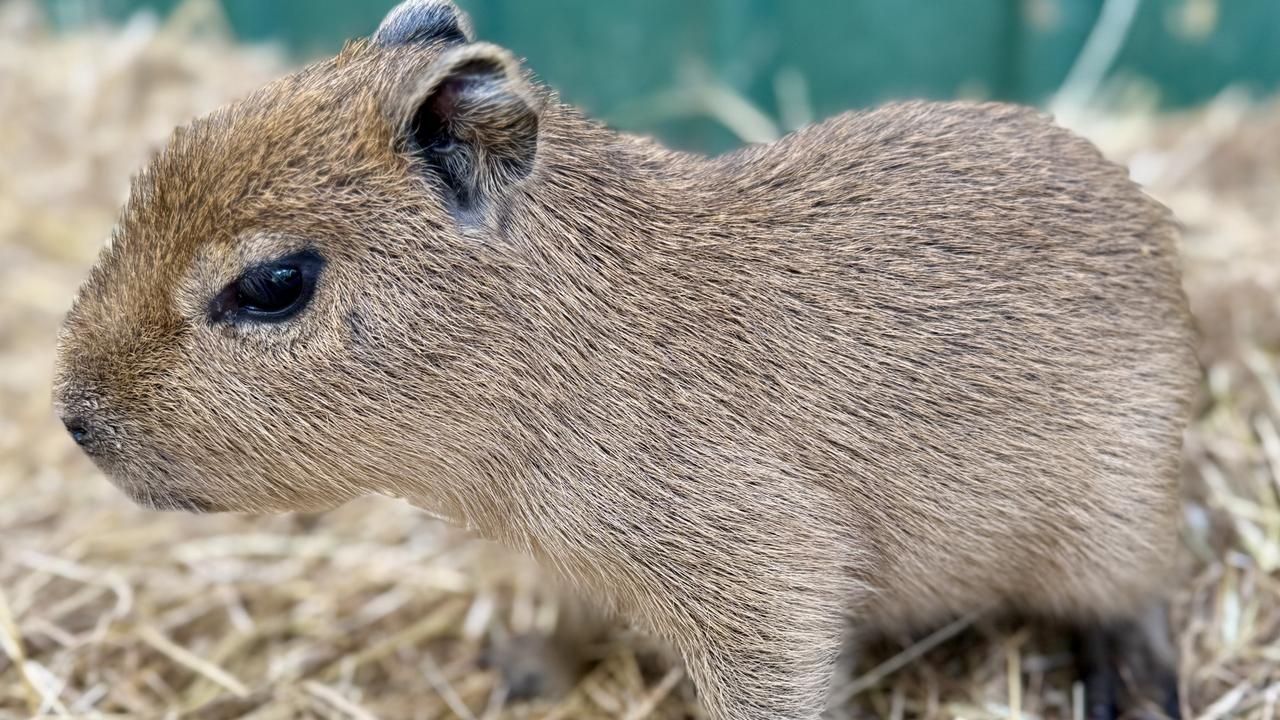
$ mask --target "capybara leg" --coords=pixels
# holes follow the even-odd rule
[[[1085,718],[1089,720],[1115,720],[1119,714],[1117,695],[1120,683],[1113,657],[1112,640],[1109,629],[1101,626],[1092,626],[1077,630],[1073,638],[1075,660],[1078,673],[1084,686]]]
[[[1077,666],[1085,687],[1086,717],[1090,720],[1107,720],[1119,717],[1152,720],[1181,718],[1177,679],[1177,651],[1171,639],[1164,606],[1159,604],[1137,618],[1093,625],[1077,632],[1075,646]]]
[[[792,638],[798,642],[776,643],[777,638],[741,637],[729,646],[712,647],[685,652],[686,663],[698,689],[708,720],[817,720],[825,707],[831,678],[842,636],[840,623],[832,623],[828,632],[799,634]],[[761,639],[765,643],[753,647]]]
[[[541,698],[557,698],[568,692],[579,680],[589,666],[589,659],[584,656],[582,647],[566,644],[563,638],[552,632],[531,631],[524,633],[495,636],[485,651],[485,664],[498,674],[507,690],[507,699],[519,701]]]
[[[602,656],[610,634],[617,628],[617,622],[573,594],[562,592],[559,597],[558,612],[552,624],[546,625],[531,621],[509,628],[501,624],[494,629],[484,655],[487,665],[500,676],[511,700],[528,700],[536,698],[557,698],[567,693]]]

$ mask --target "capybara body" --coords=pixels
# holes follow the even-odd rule
[[[1090,145],[1033,111],[1005,105],[905,103],[841,117],[712,160],[672,151],[591,123],[526,77],[505,50],[472,41],[464,19],[448,3],[415,1],[396,9],[377,35],[190,125],[140,176],[116,232],[78,298],[62,336],[55,400],[68,426],[96,461],[136,500],[165,509],[263,511],[326,507],[363,493],[394,494],[536,557],[603,604],[670,641],[684,656],[711,719],[816,719],[847,624],[880,629],[925,626],[977,608],[1004,607],[1085,623],[1129,616],[1159,596],[1175,539],[1181,437],[1195,376],[1171,218]]]

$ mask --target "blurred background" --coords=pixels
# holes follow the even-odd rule
[[[49,385],[57,328],[125,198],[130,177],[180,124],[373,30],[394,1],[325,0],[0,0],[0,717],[228,718],[697,718],[696,703],[678,665],[650,642],[622,629],[594,636],[548,578],[512,554],[443,527],[398,502],[369,498],[324,515],[263,518],[160,514],[135,509],[84,459],[51,415]],[[565,99],[619,129],[653,134],[679,148],[711,153],[770,139],[833,114],[898,98],[995,99],[1035,104],[1085,135],[1177,214],[1183,225],[1184,283],[1202,336],[1203,392],[1187,441],[1182,570],[1169,580],[1187,716],[1271,720],[1280,712],[1280,132],[1280,3],[1275,0],[758,0],[460,0],[482,38],[508,46]],[[1014,619],[975,616],[931,635],[886,638],[840,671],[836,717],[1073,718],[1081,708],[1080,689],[1062,633]]]
[[[1044,104],[1069,82],[1071,91],[1093,90],[1105,76],[1132,106],[1170,108],[1206,102],[1229,86],[1267,93],[1280,82],[1280,4],[1272,0],[1043,0],[804,0],[656,0],[609,2],[577,0],[463,0],[480,36],[514,50],[568,101],[623,128],[659,133],[671,143],[689,149],[722,150],[747,136],[770,135],[848,109],[905,97],[970,97]],[[371,33],[394,0],[221,0],[219,22],[240,42],[277,44],[295,60],[335,53],[346,39]],[[167,18],[184,0],[47,0],[48,18],[58,30],[75,31],[109,20],[120,24],[144,12]],[[1081,54],[1093,31],[1100,31],[1088,57]]]

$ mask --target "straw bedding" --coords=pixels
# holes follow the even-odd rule
[[[494,639],[575,621],[537,570],[498,548],[448,530],[401,504],[371,498],[320,516],[261,518],[159,514],[136,509],[106,483],[70,442],[49,410],[48,391],[56,329],[76,286],[109,228],[133,170],[181,122],[284,72],[284,61],[270,52],[233,46],[197,2],[162,26],[140,19],[121,29],[54,37],[44,30],[30,3],[0,5],[0,526],[0,719],[40,716],[160,718],[696,718],[691,690],[678,669],[642,639],[621,633],[583,650],[595,667],[563,697],[512,704],[485,651]],[[1092,118],[1077,125],[1177,212],[1185,226],[1186,286],[1203,333],[1205,384],[1197,419],[1186,440],[1185,576],[1172,578],[1186,707],[1193,717],[1272,719],[1280,702],[1280,162],[1280,107],[1228,96],[1179,117],[1136,114]],[[847,717],[1073,717],[1080,703],[1061,634],[1003,618],[966,618],[931,636],[887,639],[837,679]]]

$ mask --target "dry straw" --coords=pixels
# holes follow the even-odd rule
[[[149,513],[131,507],[83,459],[50,415],[48,390],[55,331],[76,285],[110,226],[131,173],[176,125],[283,72],[279,56],[229,44],[211,2],[188,2],[173,20],[55,37],[43,27],[31,3],[0,4],[0,518],[0,717],[259,718],[562,718],[679,718],[694,714],[691,692],[680,671],[625,633],[592,650],[600,662],[565,698],[514,705],[483,657],[489,639],[556,621],[558,607],[545,579],[506,552],[447,530],[397,502],[365,500],[320,517],[190,517]],[[1178,118],[1145,114],[1098,118],[1080,127],[1123,162],[1185,222],[1186,285],[1203,332],[1204,395],[1186,444],[1185,577],[1171,578],[1186,706],[1191,717],[1273,719],[1280,701],[1280,123],[1280,108],[1227,97]],[[928,637],[888,639],[840,674],[841,717],[1074,718],[1082,702],[1062,636],[1050,629],[986,616],[965,619]]]

